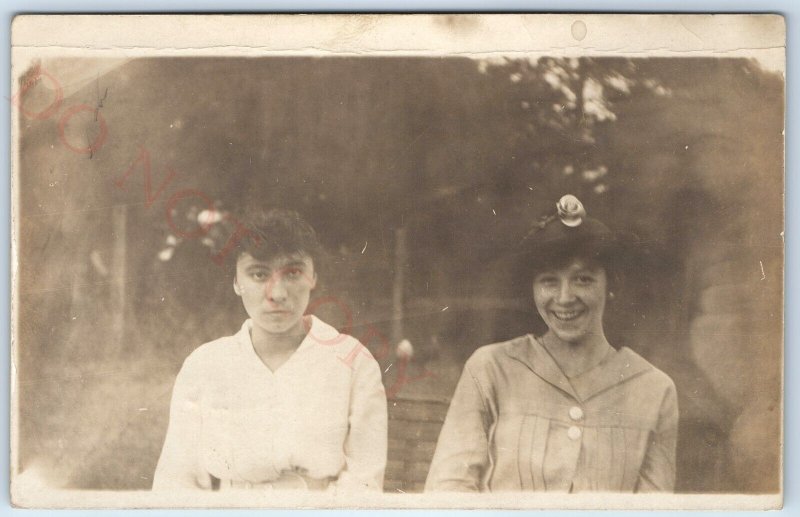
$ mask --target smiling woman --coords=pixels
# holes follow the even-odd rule
[[[478,349],[466,363],[440,435],[425,489],[499,491],[505,490],[646,492],[674,490],[678,414],[676,389],[671,379],[629,348],[614,349],[605,337],[603,318],[607,301],[613,297],[614,267],[623,246],[607,226],[587,216],[583,205],[573,196],[564,196],[557,205],[557,211],[539,222],[524,240],[519,258],[525,263],[536,309],[548,329],[540,336],[529,335]]]
[[[602,319],[606,302],[607,280],[605,268],[598,264],[593,264],[580,259],[573,260],[554,269],[548,269],[536,275],[533,282],[533,296],[539,314],[553,334],[566,343],[579,343],[590,335],[603,336],[603,324]]]
[[[186,360],[176,379],[171,402],[169,428],[154,477],[153,489],[194,489],[266,488],[347,490],[366,489],[381,490],[387,454],[387,404],[378,363],[355,338],[341,333],[314,316],[305,314],[318,277],[314,266],[319,262],[320,248],[314,230],[293,211],[274,210],[244,218],[248,236],[237,243],[233,288],[249,317],[237,334],[201,345]],[[363,351],[348,364],[340,359],[357,347]]]

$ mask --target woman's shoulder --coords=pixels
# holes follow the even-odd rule
[[[196,348],[188,355],[184,361],[182,369],[201,369],[207,366],[214,365],[218,365],[223,361],[230,357],[236,350],[236,334],[229,336],[225,336],[202,344]]]
[[[342,357],[359,356],[373,358],[368,348],[358,339],[345,331],[341,331],[332,325],[324,321],[315,315],[311,315],[309,330],[306,338],[312,346],[313,350],[322,357],[326,356],[340,362]],[[369,339],[369,333],[366,338]]]
[[[523,335],[511,339],[482,346],[475,350],[468,360],[466,364],[471,367],[475,368],[489,364],[496,365],[499,361],[503,361],[513,355],[517,349],[526,347],[530,340],[530,335]]]
[[[642,375],[642,380],[655,389],[666,390],[675,390],[675,385],[671,377],[651,363],[642,356],[630,348],[624,346],[619,349],[619,353],[634,372],[634,371]]]

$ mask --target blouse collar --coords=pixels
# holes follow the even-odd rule
[[[583,402],[610,388],[623,383],[653,368],[646,360],[627,347],[623,347],[611,354],[596,366],[574,378],[568,379],[564,374],[550,354],[545,350],[542,344],[531,335],[515,341],[508,350],[509,355],[525,364],[528,368],[545,381],[579,401]]]
[[[333,327],[313,315],[308,315],[310,326],[306,335],[292,355],[293,357],[300,352],[316,345],[329,345],[340,341],[342,335]],[[247,355],[258,360],[258,363],[263,364],[255,351],[251,338],[252,320],[248,318],[243,324],[241,328],[236,335],[236,339]]]

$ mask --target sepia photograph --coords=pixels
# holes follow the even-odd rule
[[[24,15],[12,25],[12,198],[11,502],[26,508],[519,508],[778,509],[783,502],[784,202],[785,24],[779,15],[441,15]]]

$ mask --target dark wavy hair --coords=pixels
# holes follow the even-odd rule
[[[527,254],[521,257],[520,272],[520,280],[526,282],[529,288],[536,276],[548,270],[557,269],[569,266],[573,261],[578,260],[584,262],[586,266],[592,269],[603,268],[606,273],[609,289],[613,290],[622,280],[625,267],[628,262],[626,253],[621,245],[615,245],[611,246],[589,242],[575,242],[534,253]]]
[[[269,210],[248,210],[239,221],[247,230],[247,235],[236,242],[231,254],[235,260],[230,261],[234,275],[236,270],[236,264],[241,255],[246,253],[261,261],[268,261],[279,256],[297,254],[308,256],[313,262],[316,271],[322,267],[324,252],[316,232],[311,225],[302,218],[296,211],[285,209],[271,209]]]

